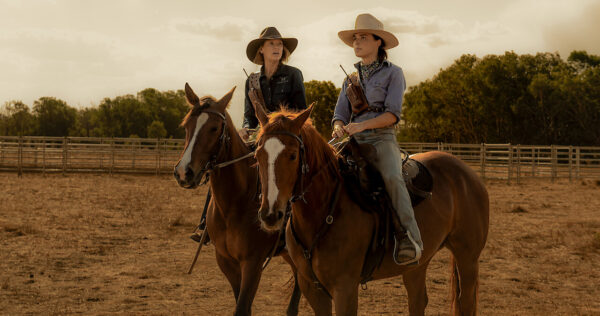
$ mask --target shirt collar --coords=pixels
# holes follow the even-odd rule
[[[283,75],[287,74],[284,68],[286,68],[284,64],[280,64],[275,72],[272,76],[272,78],[275,77]],[[264,69],[264,64],[260,69],[260,77],[266,77]]]
[[[391,62],[389,60],[385,59],[381,62],[382,67],[383,66],[384,66],[388,67],[391,66]],[[360,71],[361,62],[360,61],[356,63],[355,62],[354,66],[356,69]]]

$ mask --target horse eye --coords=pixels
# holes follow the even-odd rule
[[[290,160],[292,160],[292,161],[296,159],[296,154],[294,153],[293,152],[290,156]]]
[[[210,130],[210,132],[216,132],[217,131],[217,127],[212,127]]]

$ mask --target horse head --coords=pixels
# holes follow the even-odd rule
[[[262,128],[258,138],[255,156],[258,163],[261,182],[262,198],[258,216],[264,231],[277,232],[284,224],[284,217],[288,204],[298,189],[298,184],[307,169],[303,138],[301,132],[304,124],[309,117],[312,110],[312,106],[296,115],[284,112],[283,114],[273,114],[270,120],[262,108],[257,106],[256,114]]]
[[[219,100],[214,99],[213,97],[207,96],[200,98],[196,95],[190,86],[186,82],[185,89],[185,93],[187,102],[191,108],[181,125],[186,131],[185,145],[180,158],[174,169],[174,176],[180,186],[187,188],[194,188],[198,186],[206,172],[210,170],[212,166],[218,157],[223,151],[228,142],[228,137],[227,128],[228,118],[226,111],[233,94],[235,87],[233,88]]]

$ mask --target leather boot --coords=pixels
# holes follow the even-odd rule
[[[394,211],[392,211],[393,215],[392,216],[395,232],[394,233],[394,242],[395,240],[393,255],[394,262],[399,265],[417,265],[422,253],[422,249],[414,239],[409,231],[406,230],[401,224],[399,220]]]

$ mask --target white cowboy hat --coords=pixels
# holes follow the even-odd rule
[[[382,39],[383,39],[384,43],[383,49],[389,49],[395,47],[399,44],[398,40],[393,34],[389,32],[384,30],[383,23],[376,18],[372,15],[367,13],[358,15],[355,22],[355,28],[351,30],[345,30],[338,33],[339,38],[346,44],[351,47],[353,47],[353,35],[357,33],[370,33],[376,35]]]

